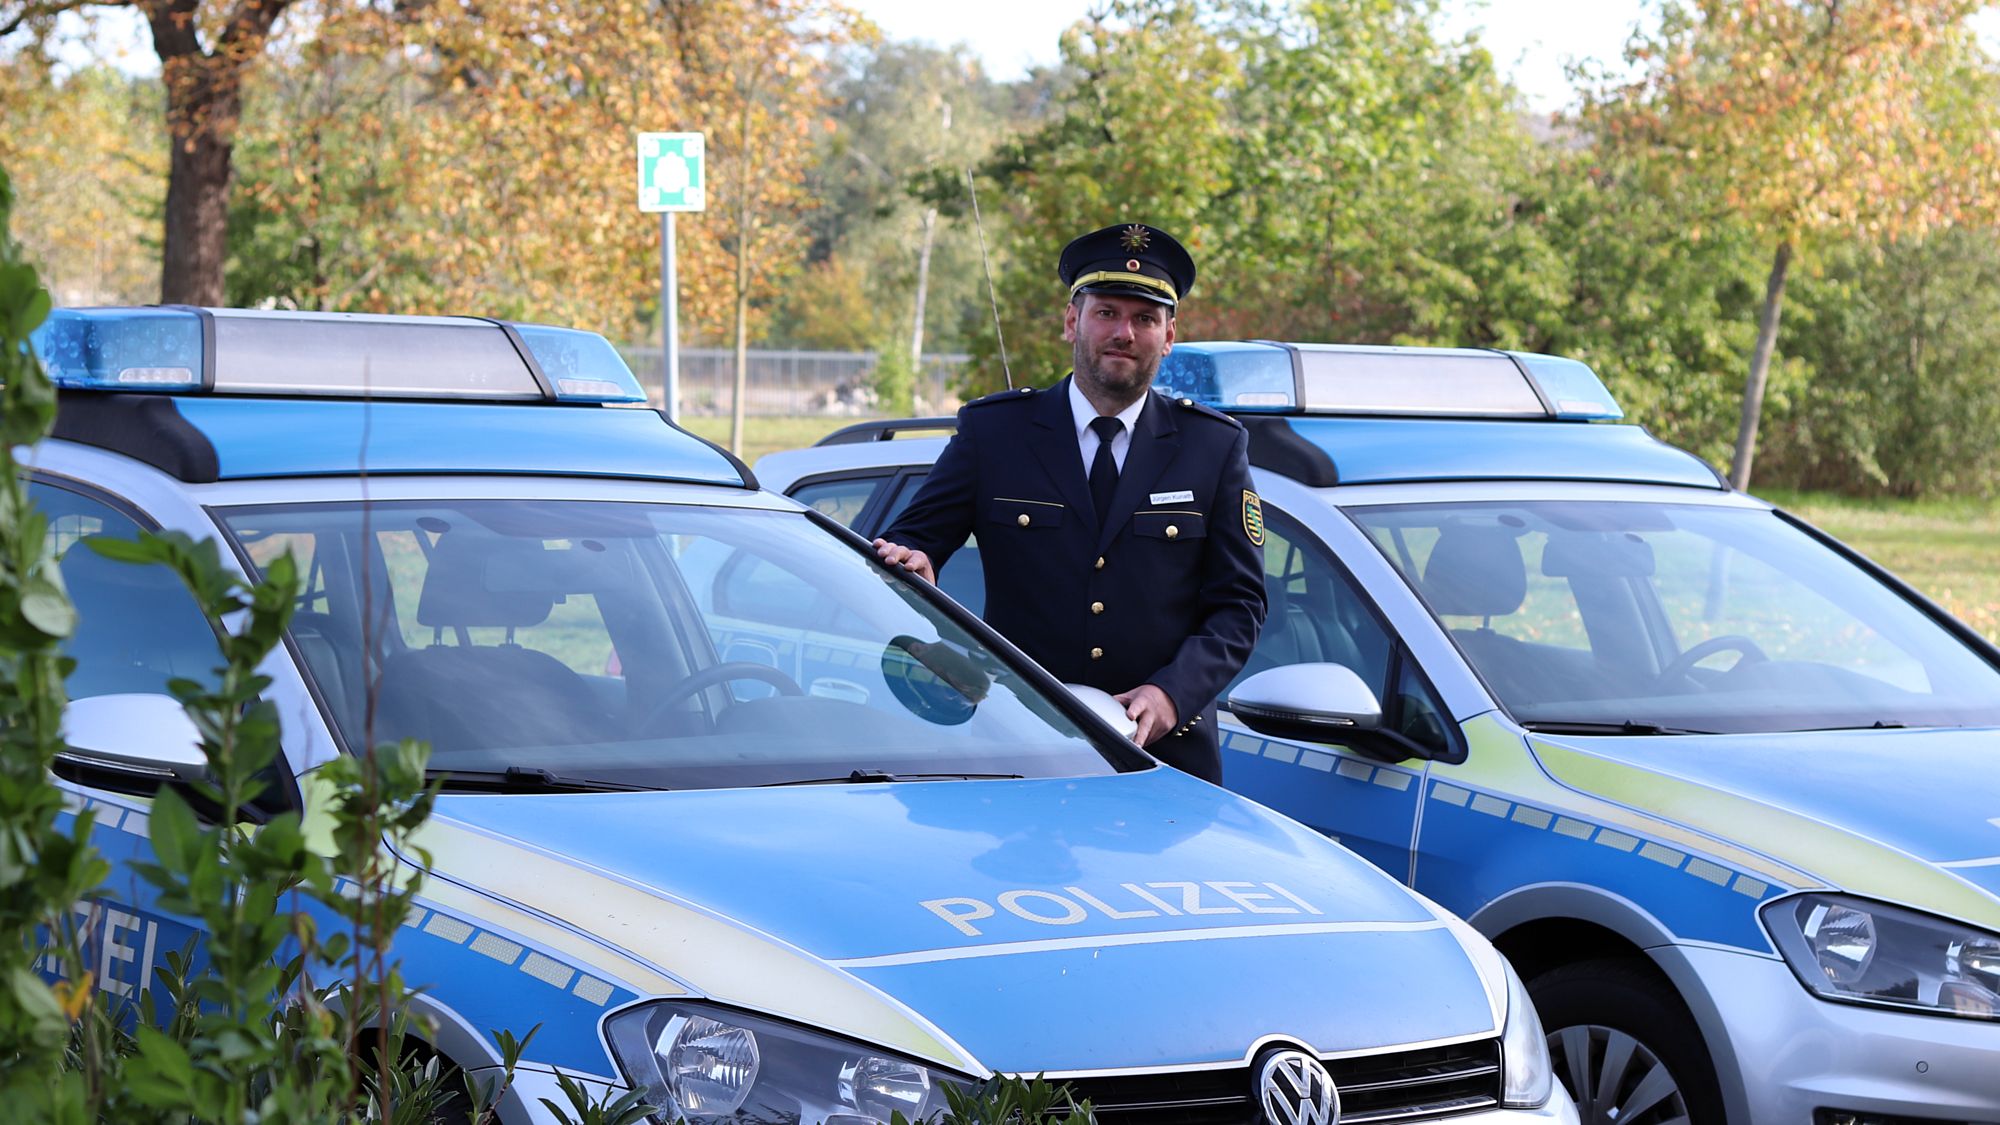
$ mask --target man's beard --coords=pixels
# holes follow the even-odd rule
[[[1157,373],[1160,358],[1155,356],[1149,364],[1135,356],[1129,373],[1106,372],[1098,362],[1099,357],[1090,353],[1086,341],[1079,337],[1073,343],[1073,370],[1077,379],[1088,389],[1094,389],[1126,405],[1138,400],[1148,389]]]

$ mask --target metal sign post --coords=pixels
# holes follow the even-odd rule
[[[705,209],[705,141],[702,133],[641,133],[637,135],[638,197],[640,211],[662,213],[662,260],[661,271],[662,329],[665,405],[670,419],[679,421],[678,295],[675,212]]]

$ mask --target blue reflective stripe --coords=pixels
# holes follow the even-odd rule
[[[221,479],[328,475],[434,473],[583,475],[741,485],[744,478],[724,455],[648,410],[597,407],[461,403],[192,397],[175,400],[180,411],[216,448]]]
[[[1321,417],[1293,417],[1290,423],[1296,432],[1332,457],[1341,484],[1460,480],[1589,480],[1689,486],[1716,489],[1726,487],[1711,468],[1694,456],[1657,441],[1638,426],[1448,419]]]

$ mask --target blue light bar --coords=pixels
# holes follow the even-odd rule
[[[541,325],[517,324],[513,326],[554,389],[558,401],[616,403],[644,403],[648,398],[621,355],[603,336],[589,332]]]
[[[168,307],[59,309],[32,335],[32,344],[57,386],[75,389],[325,397],[443,399],[598,404],[646,402],[646,395],[618,352],[599,334],[539,325],[518,325],[478,318]]]
[[[1592,421],[1621,419],[1624,413],[1597,375],[1584,363],[1556,356],[1482,349],[1247,342],[1200,342],[1176,345],[1162,361],[1155,385],[1164,393],[1234,412],[1266,412],[1338,415]]]
[[[1594,371],[1587,365],[1572,359],[1542,354],[1509,352],[1508,354],[1521,363],[1553,409],[1557,418],[1565,420],[1617,420],[1625,417],[1622,409]]]
[[[46,321],[31,333],[30,343],[56,387],[129,391],[180,391],[201,389],[206,368],[203,324],[193,310],[136,308],[132,309],[54,309]]]
[[[1161,362],[1154,385],[1170,397],[1187,397],[1217,409],[1260,412],[1289,412],[1297,406],[1295,370],[1290,352],[1282,346],[1251,342],[1206,342],[1176,346]]]

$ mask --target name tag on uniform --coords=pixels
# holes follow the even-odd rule
[[[1154,493],[1149,496],[1149,502],[1153,504],[1188,503],[1194,501],[1194,493],[1190,490]]]

